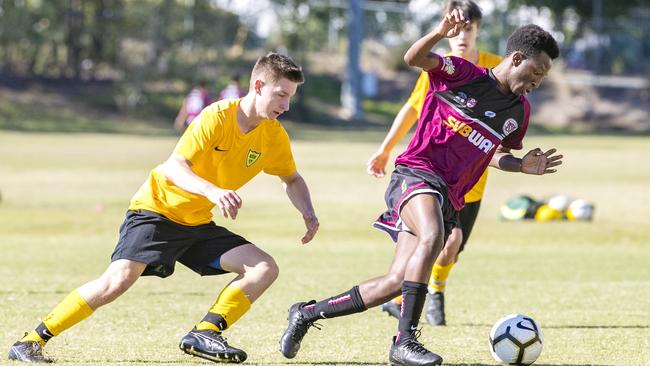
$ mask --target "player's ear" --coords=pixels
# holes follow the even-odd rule
[[[523,53],[519,51],[515,51],[512,56],[512,61],[514,66],[517,66],[521,65],[522,62],[525,61],[526,57]]]
[[[257,94],[261,94],[261,89],[264,84],[264,82],[258,79],[254,81],[254,88]]]

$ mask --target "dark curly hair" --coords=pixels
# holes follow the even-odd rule
[[[528,57],[532,57],[543,51],[552,59],[559,57],[559,49],[556,41],[552,36],[552,35],[537,25],[529,24],[518,28],[511,34],[507,41],[506,50],[506,56],[518,50]]]

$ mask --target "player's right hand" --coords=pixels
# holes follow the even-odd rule
[[[229,190],[216,189],[211,191],[206,197],[218,207],[225,218],[231,217],[233,220],[236,219],[237,214],[242,205],[242,200],[235,191]]]
[[[379,151],[372,155],[370,159],[367,163],[367,170],[368,174],[372,175],[378,178],[385,177],[385,169],[389,157],[389,153],[380,151]]]
[[[463,11],[460,9],[454,9],[446,14],[439,25],[437,31],[441,34],[448,38],[452,38],[458,36],[460,32],[469,21],[465,16]]]

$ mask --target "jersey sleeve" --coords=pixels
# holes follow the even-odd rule
[[[416,110],[418,118],[419,117],[422,109],[427,92],[429,88],[429,80],[427,72],[421,72],[419,77],[406,103]]]
[[[268,174],[278,176],[289,176],[296,172],[296,166],[291,149],[289,137],[286,131],[281,127],[274,141],[273,151],[263,171]]]
[[[506,137],[502,142],[501,145],[507,148],[515,150],[521,150],[523,147],[523,139],[526,133],[529,122],[530,110],[530,105],[527,99],[523,98],[524,112],[524,118],[520,127],[511,134]]]
[[[478,67],[470,62],[458,57],[452,56],[441,56],[436,54],[439,60],[438,66],[427,71],[431,87],[436,91],[449,89],[455,85],[469,81],[478,77],[484,74],[484,69]]]
[[[211,151],[213,147],[217,145],[222,138],[223,134],[223,126],[221,113],[217,112],[212,106],[204,109],[192,122],[182,136],[174,149],[174,153],[179,154],[194,164],[200,159],[202,154],[207,151]]]

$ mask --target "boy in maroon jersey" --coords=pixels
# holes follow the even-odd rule
[[[455,9],[448,13],[435,29],[414,43],[404,57],[408,65],[420,67],[429,73],[430,85],[417,129],[407,148],[398,158],[385,197],[388,209],[373,225],[387,232],[397,244],[393,262],[387,274],[364,282],[343,293],[321,301],[299,302],[289,308],[288,327],[280,341],[280,350],[286,358],[293,358],[297,354],[303,337],[316,320],[336,317],[360,312],[389,300],[401,292],[403,299],[397,334],[390,349],[389,359],[392,365],[437,365],[443,363],[440,356],[427,350],[417,339],[417,326],[427,293],[427,283],[433,262],[442,249],[445,239],[455,224],[456,212],[464,206],[464,195],[472,188],[488,165],[507,171],[539,175],[556,172],[554,167],[561,164],[562,155],[554,155],[555,149],[547,150],[533,149],[519,159],[510,154],[510,149],[521,149],[531,110],[525,95],[539,86],[551,66],[551,61],[559,55],[558,47],[552,36],[538,26],[530,25],[519,28],[509,37],[504,60],[492,70],[476,66],[464,59],[451,56],[443,57],[430,51],[437,42],[446,37],[455,37],[467,22],[461,9]]]

